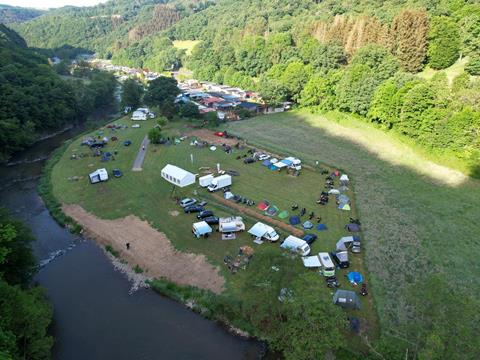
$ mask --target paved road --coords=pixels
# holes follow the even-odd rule
[[[132,171],[141,171],[144,169],[142,168],[147,149],[150,142],[147,136],[145,136],[141,144],[137,155],[132,168]]]

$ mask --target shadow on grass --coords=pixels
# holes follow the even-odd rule
[[[480,217],[480,182],[457,172],[430,162],[422,158],[411,149],[378,130],[362,124],[331,121],[326,117],[299,112],[290,112],[282,114],[263,116],[240,122],[232,123],[227,127],[230,131],[247,139],[249,143],[286,155],[294,155],[313,165],[316,161],[338,167],[351,176],[356,196],[356,204],[362,221],[365,238],[365,259],[369,273],[366,280],[373,286],[373,291],[382,326],[385,331],[401,328],[411,320],[416,299],[409,298],[407,289],[420,284],[434,274],[439,274],[458,296],[474,296],[480,289],[480,279],[472,269],[476,268],[480,254],[480,245],[477,222]],[[480,172],[480,163],[471,171]]]

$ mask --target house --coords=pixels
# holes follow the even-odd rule
[[[222,98],[217,97],[213,96],[210,96],[203,99],[199,101],[204,105],[208,107],[213,107],[216,103],[220,103],[224,101]]]
[[[172,184],[183,188],[190,185],[195,183],[196,179],[195,180],[195,175],[185,170],[173,165],[167,164],[161,171],[161,175],[164,179]]]
[[[142,111],[135,110],[132,115],[131,120],[138,121],[142,121],[147,120],[147,114]]]
[[[108,180],[108,173],[106,169],[104,168],[100,168],[102,169],[98,169],[93,172],[89,174],[89,178],[91,183],[94,184],[99,182],[103,182]]]

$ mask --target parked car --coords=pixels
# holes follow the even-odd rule
[[[317,238],[317,236],[318,235],[314,234],[309,233],[311,234],[306,234],[303,238],[303,240],[307,242],[307,244],[311,245]]]
[[[122,176],[123,174],[120,170],[116,168],[117,169],[113,169],[112,172],[114,176],[114,177],[118,178]]]
[[[254,163],[255,161],[252,157],[248,157],[246,158],[245,158],[243,162],[246,164]]]
[[[133,143],[129,140],[125,140],[127,141],[124,141],[124,146],[129,146]]]
[[[190,205],[192,206],[185,207],[184,210],[185,213],[191,213],[200,212],[204,211],[204,208],[200,206],[196,205]]]
[[[219,224],[219,218],[214,216],[209,216],[211,217],[204,218],[203,221],[204,221],[208,224],[211,225],[215,225]]]
[[[266,154],[260,154],[262,155],[258,156],[258,160],[261,161],[268,160],[270,157],[270,155]]]
[[[185,198],[181,200],[179,204],[180,204],[180,206],[184,208],[194,205],[197,201],[196,199],[192,198]]]
[[[201,212],[197,215],[197,219],[202,219],[213,216],[213,212],[209,210],[205,210]]]

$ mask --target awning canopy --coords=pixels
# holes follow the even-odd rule
[[[302,259],[304,266],[308,268],[317,267],[321,267],[321,264],[318,256],[315,255],[315,256],[302,257]]]

